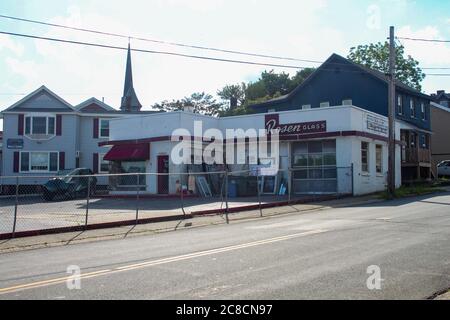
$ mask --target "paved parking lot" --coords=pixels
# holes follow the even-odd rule
[[[86,199],[55,201],[48,202],[44,201],[38,196],[19,197],[17,213],[16,231],[36,230],[61,227],[84,225],[86,217]],[[136,219],[136,208],[139,208],[139,218],[170,216],[183,214],[181,198],[142,198],[138,201],[134,198],[95,198],[90,200],[88,214],[88,224]],[[185,213],[225,208],[226,204],[219,198],[187,198],[183,200]],[[14,217],[14,198],[2,198],[0,204],[0,233],[12,233]],[[259,203],[257,198],[251,197],[247,198],[230,198],[228,204],[230,208],[246,205],[254,205]],[[262,203],[287,200],[287,197],[266,196],[261,198]]]

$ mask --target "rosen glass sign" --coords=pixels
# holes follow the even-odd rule
[[[270,114],[265,116],[265,128],[268,133],[278,131],[280,136],[285,135],[306,134],[326,132],[327,128],[326,121],[317,121],[297,123],[279,124],[279,114]]]

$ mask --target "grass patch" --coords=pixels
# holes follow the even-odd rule
[[[437,192],[441,192],[445,191],[445,190],[435,186],[429,185],[414,185],[410,186],[402,186],[394,191],[394,198],[402,198],[411,196],[415,196],[429,194]],[[380,193],[379,196],[382,199],[390,199],[390,197],[387,191],[387,190]]]

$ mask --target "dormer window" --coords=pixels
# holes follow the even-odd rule
[[[320,108],[330,107],[330,103],[328,102],[321,102],[320,104]]]
[[[48,138],[55,135],[55,127],[56,117],[52,115],[43,116],[41,115],[31,115],[29,116],[25,116],[25,135],[33,139]]]

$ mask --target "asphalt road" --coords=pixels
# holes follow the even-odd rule
[[[141,236],[119,240],[103,241],[0,255],[0,299],[320,299],[423,299],[450,286],[450,193],[349,208],[332,209],[301,214],[294,214],[231,224],[190,229],[149,236]],[[81,289],[67,289],[67,268],[70,264],[81,267]],[[367,286],[368,266],[379,266],[382,280],[380,289],[369,290]]]

